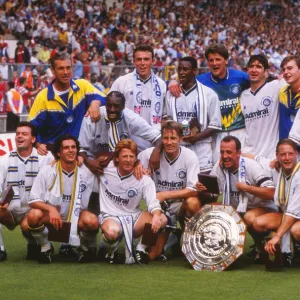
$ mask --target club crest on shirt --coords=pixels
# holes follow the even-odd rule
[[[241,88],[239,84],[232,84],[230,87],[231,94],[232,93],[235,95],[239,95],[241,92]]]
[[[295,115],[291,114],[290,117],[291,122],[294,122],[295,119]]]
[[[129,198],[132,198],[136,196],[137,194],[137,190],[134,188],[129,188],[126,192]]]
[[[176,174],[177,177],[181,179],[187,178],[186,177],[186,173],[187,175],[186,169],[179,169]]]
[[[270,106],[270,105],[272,102],[272,98],[268,96],[263,98],[262,99],[262,104],[266,107]]]

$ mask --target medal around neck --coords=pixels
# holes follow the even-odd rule
[[[234,209],[232,206],[222,205],[206,205],[186,224],[186,228],[183,237],[182,250],[187,259],[195,270],[206,271],[213,271],[217,272],[225,270],[230,265],[239,257],[244,253],[244,249],[247,229],[245,224],[239,214]]]

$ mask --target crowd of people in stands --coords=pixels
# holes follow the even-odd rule
[[[48,85],[54,79],[47,62],[59,51],[70,52],[73,62],[74,78],[84,78],[97,85],[102,92],[107,92],[115,79],[131,71],[134,45],[138,43],[151,44],[154,48],[155,60],[153,66],[160,76],[175,79],[179,59],[186,56],[196,57],[200,73],[207,72],[207,64],[204,55],[205,48],[213,42],[223,43],[229,51],[228,67],[243,70],[252,54],[263,54],[267,56],[270,64],[270,74],[277,76],[280,72],[280,62],[288,55],[299,53],[299,13],[300,7],[297,1],[212,1],[147,0],[137,1],[120,1],[109,6],[105,1],[91,0],[82,2],[77,0],[47,1],[21,1],[9,0],[0,2],[0,35],[12,34],[18,41],[14,57],[9,57],[8,44],[3,39],[0,45],[0,103],[8,90],[7,83],[13,80],[16,88],[20,85],[20,78],[24,77],[26,82],[24,87],[30,91],[36,91]],[[1,103],[0,110],[5,112],[5,105]],[[24,105],[24,114],[30,105]],[[165,67],[170,67],[166,73],[162,72]],[[7,65],[8,62],[17,65]]]

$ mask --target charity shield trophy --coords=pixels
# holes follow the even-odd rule
[[[185,231],[183,235],[182,250],[188,260],[195,270],[208,271],[223,271],[244,253],[245,240],[247,228],[241,217],[232,206],[224,205],[205,205],[199,212],[195,214],[191,220],[186,225]]]

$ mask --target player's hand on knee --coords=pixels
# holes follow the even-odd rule
[[[62,226],[62,221],[59,213],[55,207],[51,207],[53,208],[49,209],[49,216],[50,222],[56,230],[59,230]]]
[[[265,246],[265,252],[266,250],[269,254],[274,255],[275,255],[276,250],[275,246],[280,242],[280,238],[279,236],[275,234],[271,240],[267,242],[267,244]]]
[[[154,215],[152,219],[152,223],[151,221],[152,224],[151,228],[153,233],[157,233],[161,227],[162,223],[161,224],[161,219],[159,215]]]

